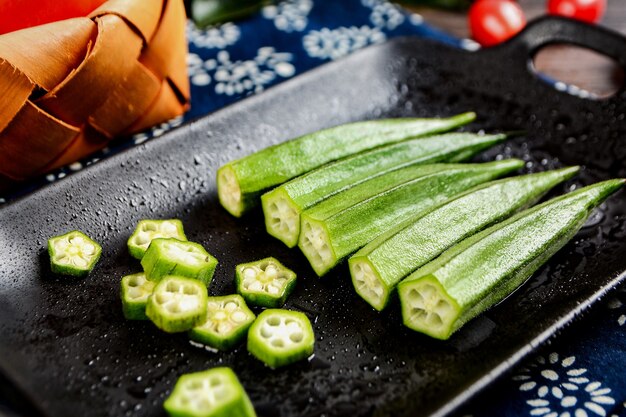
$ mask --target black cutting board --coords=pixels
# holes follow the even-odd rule
[[[363,51],[310,72],[98,164],[0,209],[0,369],[44,416],[164,416],[161,405],[179,375],[220,365],[232,366],[244,384],[260,416],[441,416],[451,411],[520,360],[621,281],[626,269],[626,193],[619,193],[602,206],[583,230],[523,287],[498,306],[472,322],[445,343],[410,332],[401,325],[397,302],[379,315],[354,294],[345,264],[323,279],[317,279],[302,255],[265,235],[260,210],[237,220],[227,214],[218,204],[214,183],[216,170],[222,163],[301,134],[341,123],[383,117],[449,115],[474,109],[480,117],[469,129],[495,131],[526,130],[528,135],[517,137],[477,158],[482,161],[500,157],[521,157],[528,161],[526,172],[576,164],[584,165],[581,175],[555,192],[613,177],[626,176],[626,106],[624,90],[608,100],[585,100],[556,90],[531,73],[528,59],[539,46],[558,41],[581,44],[613,56],[626,68],[626,42],[616,34],[554,18],[537,22],[514,40],[497,48],[471,53],[420,39],[399,39]],[[139,263],[128,255],[126,240],[140,218],[181,218],[189,239],[201,243],[221,261],[209,292],[216,294],[232,293],[235,264],[274,255],[298,273],[299,282],[286,307],[303,311],[312,319],[317,338],[314,359],[273,372],[249,356],[243,346],[232,352],[216,354],[191,345],[185,335],[165,335],[148,322],[124,321],[118,296],[120,277],[140,270]],[[49,272],[46,238],[73,229],[80,229],[103,244],[103,256],[95,271],[86,279],[57,278]]]

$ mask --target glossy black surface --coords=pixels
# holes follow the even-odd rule
[[[626,93],[603,101],[584,100],[555,90],[529,72],[528,58],[537,47],[552,41],[576,42],[610,54],[626,68],[626,44],[619,36],[560,20],[544,20],[535,24],[515,40],[497,48],[471,53],[422,40],[402,39],[368,49],[304,75],[73,175],[0,210],[0,368],[45,416],[164,416],[161,405],[179,374],[222,365],[232,366],[245,386],[260,416],[426,416],[447,414],[482,387],[491,382],[622,280],[626,264],[626,193],[620,192],[601,207],[582,231],[520,290],[443,343],[407,331],[401,324],[397,302],[380,315],[354,294],[345,264],[320,281],[297,250],[289,250],[265,234],[260,210],[238,220],[231,217],[218,205],[213,178],[219,164],[297,135],[344,122],[383,117],[448,115],[473,109],[480,115],[472,130],[506,131],[524,129],[529,133],[481,155],[478,161],[511,156],[525,158],[528,172],[575,164],[584,165],[581,175],[554,192],[561,193],[573,186],[626,175]],[[272,255],[297,272],[300,280],[286,307],[303,311],[311,318],[317,337],[315,359],[277,371],[269,370],[248,355],[243,345],[231,353],[216,354],[191,345],[185,335],[166,335],[149,323],[124,321],[118,294],[120,277],[140,270],[140,264],[128,255],[126,240],[140,218],[181,218],[188,238],[205,246],[220,261],[210,292],[215,295],[234,292],[234,265]],[[55,278],[51,273],[45,248],[47,238],[72,229],[80,229],[103,244],[103,256],[95,271],[86,279]]]

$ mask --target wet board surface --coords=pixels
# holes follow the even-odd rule
[[[374,311],[354,293],[345,263],[320,280],[297,249],[289,250],[265,233],[260,209],[236,220],[218,205],[214,175],[220,164],[300,134],[351,121],[385,117],[444,116],[471,110],[480,115],[469,130],[506,131],[523,129],[528,132],[475,158],[481,162],[499,157],[520,157],[528,161],[525,173],[581,163],[582,173],[552,194],[613,177],[626,177],[626,101],[623,89],[616,97],[600,101],[583,99],[556,90],[528,71],[528,57],[539,46],[556,41],[578,43],[607,53],[626,67],[624,40],[615,34],[551,18],[538,22],[513,41],[497,48],[472,53],[417,39],[400,39],[370,48],[310,72],[259,95],[201,119],[47,187],[0,209],[0,370],[44,416],[165,416],[161,405],[179,375],[220,365],[231,366],[244,384],[260,416],[441,416],[449,413],[520,360],[622,281],[626,267],[626,193],[620,192],[600,208],[578,235],[517,292],[442,343],[404,329],[396,301],[383,314]],[[272,255],[297,272],[300,280],[285,307],[305,312],[313,323],[317,339],[314,359],[275,372],[248,355],[244,345],[228,353],[216,354],[190,344],[186,335],[165,335],[149,322],[124,321],[119,300],[120,277],[141,270],[139,262],[129,256],[125,241],[142,218],[178,218],[183,221],[188,239],[204,245],[220,262],[209,293],[216,295],[234,293],[234,266]],[[103,244],[103,257],[94,272],[86,279],[58,278],[49,271],[46,238],[77,228]]]

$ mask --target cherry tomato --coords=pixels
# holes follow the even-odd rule
[[[47,23],[87,15],[106,0],[0,0],[0,34]]]
[[[510,38],[519,32],[526,24],[526,18],[520,6],[515,2],[511,0],[477,0],[471,7],[469,13],[469,24],[472,37],[483,46],[492,46]]]
[[[555,15],[559,15],[569,17],[591,23],[595,23],[600,21],[606,9],[607,1],[605,0],[548,0],[548,13]]]

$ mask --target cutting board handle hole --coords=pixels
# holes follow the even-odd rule
[[[569,92],[582,98],[593,99],[603,99],[613,96],[623,88],[625,80],[624,70],[616,61],[609,57],[587,48],[560,43],[548,45],[541,48],[535,53],[530,63],[532,71],[542,80],[559,90]]]

